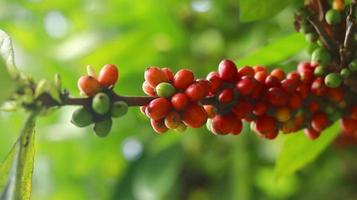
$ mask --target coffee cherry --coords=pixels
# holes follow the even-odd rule
[[[328,97],[332,102],[336,102],[337,103],[342,101],[344,97],[344,92],[342,88],[343,87],[340,87],[336,88],[329,88],[328,91]]]
[[[254,76],[255,74],[255,72],[253,68],[249,66],[245,66],[243,67],[239,69],[238,68],[238,73],[239,77],[248,76]]]
[[[174,87],[169,83],[165,82],[161,82],[163,83],[158,84],[155,89],[156,92],[158,96],[162,97],[166,97],[167,98],[172,96],[176,91]]]
[[[244,95],[248,95],[252,93],[255,88],[256,84],[257,84],[255,79],[253,77],[249,76],[244,76],[236,85],[237,91],[238,89],[239,94]]]
[[[140,106],[140,112],[144,115],[146,116],[146,111],[147,105],[143,106]]]
[[[94,77],[90,76],[81,76],[78,81],[78,84],[77,84],[80,91],[88,96],[93,96],[101,90],[101,86],[99,82]]]
[[[232,131],[230,132],[234,135],[237,135],[241,133],[243,126],[242,121],[238,119],[234,118],[233,117],[234,122],[233,123]]]
[[[275,106],[286,106],[289,101],[289,97],[288,93],[281,88],[277,87],[273,87],[268,90],[266,95],[268,102]]]
[[[207,114],[208,118],[213,118],[216,114],[216,108],[214,106],[210,105],[205,105],[203,106]]]
[[[145,94],[149,95],[150,96],[156,96],[156,93],[154,88],[150,86],[150,84],[146,81],[144,81],[142,87],[143,90]]]
[[[193,101],[198,101],[204,98],[206,94],[207,90],[208,91],[202,84],[196,83],[192,83],[185,91],[185,93],[190,100]]]
[[[220,77],[223,81],[232,82],[232,83],[236,81],[238,79],[238,75],[237,68],[234,62],[229,60],[223,60],[219,63],[218,72]]]
[[[159,120],[150,119],[152,120],[150,120],[151,124],[151,125],[155,132],[159,134],[163,134],[163,133],[167,132],[168,129],[165,124],[163,119]]]
[[[296,92],[296,90],[298,86],[298,82],[294,80],[290,79],[283,79],[285,80],[281,81],[281,86],[285,91],[289,93],[293,93],[295,90]]]
[[[289,73],[288,73],[286,77],[287,80],[292,80],[297,83],[300,83],[301,79],[300,74],[298,72],[294,71]]]
[[[311,121],[311,125],[312,127],[315,131],[320,132],[327,128],[329,124],[329,120],[326,114],[327,113],[321,112],[317,112],[313,114]]]
[[[179,113],[175,111],[170,112],[166,117],[165,116],[164,122],[167,128],[171,129],[175,129],[178,128],[181,123],[181,117]]]
[[[330,63],[331,59],[331,55],[330,54],[326,49],[322,48],[319,48],[315,50],[312,54],[312,62],[322,64],[320,65],[325,65]]]
[[[156,67],[150,67],[145,70],[144,77],[145,79],[152,88],[154,88],[160,83],[164,82],[168,82],[169,80],[165,72],[163,72],[160,68]]]
[[[118,70],[116,66],[117,65],[111,64],[108,64],[104,65],[102,69],[101,69],[99,73],[98,80],[101,85],[105,87],[108,87],[113,85],[117,82],[119,75]]]
[[[357,105],[353,105],[350,109],[350,114],[351,112],[350,116],[352,119],[357,120]]]
[[[345,68],[340,71],[340,75],[344,78],[346,78],[350,77],[351,73],[351,71],[349,69]]]
[[[120,117],[125,115],[128,111],[128,106],[126,102],[122,101],[116,101],[118,102],[114,102],[111,108],[111,116],[114,117]]]
[[[277,68],[273,70],[270,74],[272,76],[276,78],[280,81],[282,81],[285,77],[286,76],[284,71],[281,69]]]
[[[167,68],[162,68],[161,70],[165,73],[168,78],[169,81],[172,82],[173,82],[174,76],[173,71],[172,73],[171,69]]]
[[[279,87],[280,85],[280,83],[279,79],[271,75],[268,75],[265,80],[265,86],[269,88],[275,87]]]
[[[90,111],[83,107],[81,107],[73,112],[72,116],[71,123],[78,127],[85,127],[93,123],[93,118],[90,112]]]
[[[251,103],[244,99],[239,99],[235,106],[232,109],[233,114],[239,119],[243,119],[245,117],[253,110],[253,105]]]
[[[110,107],[110,99],[108,95],[104,93],[101,92],[101,93],[96,94],[92,101],[92,107],[94,111],[98,114],[102,114],[101,115],[105,114],[109,111]]]
[[[296,94],[297,93],[293,93],[293,95],[292,93],[290,99],[288,103],[289,108],[294,109],[298,109],[302,106],[303,100],[301,96]]]
[[[344,0],[333,0],[332,4],[332,8],[335,10],[339,11],[343,11],[345,7]]]
[[[327,86],[331,88],[335,88],[339,87],[342,83],[342,77],[337,73],[330,73],[325,77],[324,81],[326,85]]]
[[[112,127],[112,120],[111,118],[107,118],[103,120],[95,123],[94,127],[93,131],[94,129],[95,134],[99,137],[104,137],[108,135]]]
[[[311,85],[311,92],[316,96],[324,96],[327,92],[327,88],[322,77],[319,77],[315,79]]]
[[[232,124],[232,122],[231,118],[227,115],[216,115],[212,120],[212,125],[213,129],[215,129],[218,134],[223,135],[225,135],[231,132],[232,131],[234,120]]]
[[[305,38],[307,42],[312,43],[316,42],[317,38],[318,40],[318,35],[312,32],[311,33],[307,33],[305,36]]]
[[[263,71],[258,71],[260,72],[255,73],[254,77],[255,79],[256,80],[260,83],[264,84],[267,76],[269,75],[267,73]]]
[[[319,103],[315,101],[311,101],[308,105],[308,107],[309,111],[313,113],[318,111],[320,108],[320,104]]]
[[[180,111],[184,109],[185,109],[185,108],[188,104],[189,100],[187,96],[185,95],[187,94],[181,93],[178,93],[174,94],[171,98],[171,103],[174,109],[178,111]]]
[[[177,132],[184,132],[187,128],[187,127],[184,123],[180,123],[180,125],[175,129],[173,129]]]
[[[256,130],[262,134],[268,134],[270,132],[275,130],[276,128],[276,121],[273,117],[266,115],[261,115],[263,116],[259,116],[256,121]]]
[[[184,123],[188,126],[194,128],[198,128],[202,126],[206,123],[207,119],[207,114],[202,106],[192,103],[193,104],[189,104],[185,110],[183,112],[183,116],[182,118]]]
[[[255,72],[256,73],[257,73],[261,71],[266,72],[264,73],[268,74],[268,72],[266,68],[267,67],[259,66],[254,66],[253,68]]]
[[[263,135],[264,138],[271,140],[275,139],[278,135],[279,132],[278,129],[274,129],[264,134]]]
[[[225,89],[219,94],[218,99],[221,103],[229,103],[233,100],[234,94],[232,89],[227,89],[229,88]]]
[[[336,25],[340,23],[341,21],[341,15],[339,11],[332,9],[331,9],[327,11],[325,15],[325,19],[328,24],[332,25]]]
[[[215,94],[217,90],[218,90],[221,85],[222,81],[220,77],[219,76],[218,72],[211,72],[207,75],[206,79],[210,82],[210,87],[209,91],[211,94]]]
[[[315,76],[324,76],[326,72],[325,67],[321,66],[319,66],[315,68],[314,73]]]
[[[356,72],[357,70],[357,60],[354,60],[349,64],[349,68],[352,72]]]
[[[347,118],[345,117],[340,119],[340,126],[343,132],[349,134],[351,134],[357,130],[357,120],[351,119],[353,118]]]
[[[277,120],[277,121],[282,122],[286,122],[290,119],[291,115],[291,112],[289,108],[285,107],[281,107],[277,109],[275,115],[275,116]]]
[[[150,102],[146,109],[146,113],[151,119],[158,120],[163,118],[169,113],[171,108],[171,103],[165,98],[161,97],[155,99]]]
[[[176,89],[185,89],[194,82],[194,76],[193,72],[187,69],[181,69],[176,73],[174,77],[173,84]]]
[[[311,140],[315,140],[316,139],[320,136],[320,132],[317,131],[311,128],[307,128],[303,130],[305,131],[304,132],[307,137]]]
[[[268,106],[266,102],[258,101],[260,102],[258,102],[254,105],[253,114],[257,116],[259,116],[265,114],[268,110]]]

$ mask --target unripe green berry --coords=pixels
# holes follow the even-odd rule
[[[331,9],[327,11],[325,15],[325,19],[327,23],[331,25],[335,25],[339,24],[341,20],[341,16],[340,12],[336,11],[338,10]]]
[[[331,88],[336,88],[340,86],[342,82],[342,77],[337,73],[332,73],[328,74],[325,78],[324,81],[326,85],[327,86]]]
[[[112,125],[112,120],[111,118],[107,118],[103,120],[95,123],[94,127],[94,131],[97,136],[100,137],[104,137],[108,135],[111,129]]]
[[[326,72],[325,68],[322,66],[317,66],[314,70],[314,75],[319,76],[323,76]]]
[[[98,114],[105,114],[109,111],[110,105],[110,99],[108,95],[104,93],[101,92],[101,93],[96,94],[94,98],[93,97],[92,106],[93,110]]]
[[[308,45],[307,50],[309,54],[312,54],[314,50],[318,48],[319,47],[317,43],[308,43]]]
[[[331,55],[330,54],[326,49],[322,48],[319,48],[315,50],[312,54],[312,62],[317,63],[319,63],[321,65],[325,65],[329,63],[330,63],[331,59]]]
[[[306,41],[310,43],[311,43],[315,42],[318,38],[318,36],[314,33],[307,33],[305,36]]]
[[[175,130],[174,128],[175,131],[180,132],[184,132],[187,128],[187,126],[183,123],[181,123]]]
[[[348,78],[351,74],[351,71],[349,69],[345,68],[340,71],[340,75],[344,78]]]
[[[307,22],[303,22],[302,24],[301,22],[301,26],[299,31],[304,34],[309,33],[313,30],[312,29]]]
[[[158,84],[155,89],[158,96],[167,98],[172,96],[176,91],[174,87],[174,86],[169,83],[165,82],[161,82],[163,83]]]
[[[354,72],[357,71],[357,60],[352,61],[349,65],[349,69]]]
[[[126,102],[122,101],[117,101],[119,102],[115,102],[112,106],[111,111],[111,116],[114,117],[120,117],[125,115],[128,111],[128,106]]]
[[[89,125],[93,122],[93,118],[90,112],[90,111],[83,107],[81,107],[73,112],[71,122],[72,123],[76,126],[79,127],[85,127]]]

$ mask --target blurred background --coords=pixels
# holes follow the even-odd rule
[[[355,159],[356,148],[333,145],[312,163],[297,173],[275,181],[274,170],[276,158],[286,137],[282,136],[272,142],[258,138],[246,125],[240,136],[214,136],[204,128],[190,129],[183,133],[169,132],[161,136],[154,133],[147,118],[141,114],[138,108],[131,108],[127,115],[114,121],[114,126],[110,135],[104,139],[95,137],[91,128],[80,129],[69,123],[73,107],[66,107],[40,119],[37,126],[37,143],[32,200],[120,199],[154,200],[165,199],[176,200],[255,199],[357,199],[357,163]],[[79,95],[76,85],[78,77],[84,73],[87,63],[98,69],[106,63],[116,63],[120,70],[120,79],[114,91],[124,95],[144,95],[141,89],[144,69],[152,65],[171,68],[175,71],[184,67],[193,70],[198,77],[204,77],[209,71],[216,70],[218,64],[223,57],[233,59],[240,64],[278,66],[288,71],[294,68],[299,60],[308,59],[304,37],[293,32],[293,12],[298,5],[291,5],[273,17],[253,22],[240,22],[239,0],[170,0],[60,0],[0,0],[0,27],[13,38],[16,60],[18,67],[38,80],[42,78],[52,78],[55,73],[61,74],[64,86],[74,95]],[[11,113],[0,113],[0,159],[2,160],[15,141],[27,114],[22,111]]]

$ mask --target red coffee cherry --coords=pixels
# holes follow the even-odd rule
[[[239,69],[238,68],[238,73],[239,77],[248,76],[252,76],[252,78],[255,74],[255,72],[253,68],[249,66],[245,66],[243,67]]]
[[[263,99],[262,98],[264,95],[266,91],[266,89],[262,84],[257,82],[254,89],[251,94],[250,96],[254,99],[257,100]]]
[[[307,97],[310,91],[310,85],[306,84],[300,84],[297,89],[297,93],[304,99]]]
[[[281,69],[277,68],[273,70],[270,74],[271,76],[275,77],[280,81],[282,81],[285,77],[285,72]]]
[[[300,83],[301,79],[299,78],[301,78],[299,73],[295,71],[288,73],[287,77],[285,78],[287,79],[295,81],[298,83]]]
[[[344,93],[342,87],[337,87],[339,88],[328,88],[328,93],[327,97],[333,102],[336,102],[337,103],[342,101],[344,97]]]
[[[156,94],[155,89],[151,87],[147,81],[144,81],[142,87],[143,90],[145,94],[149,95],[150,96],[156,96]]]
[[[264,138],[271,140],[275,139],[278,135],[279,131],[276,127],[275,129],[268,132],[264,134],[263,135]]]
[[[241,133],[243,127],[242,122],[242,121],[238,119],[233,116],[232,118],[233,120],[233,125],[231,133],[234,135],[237,135]]]
[[[238,75],[237,68],[234,62],[229,60],[222,60],[219,64],[218,71],[220,78],[224,81],[235,83],[238,78]]]
[[[87,76],[81,76],[79,79],[77,84],[80,91],[88,96],[93,96],[98,93],[101,89],[101,86],[99,82],[94,77],[85,75]]]
[[[103,67],[100,71],[98,78],[99,83],[103,86],[106,87],[112,86],[113,85],[117,82],[119,75],[118,69],[117,69],[116,65],[112,64],[107,64],[103,66]]]
[[[253,77],[249,76],[243,76],[241,80],[240,79],[236,85],[237,91],[238,89],[239,94],[244,95],[248,95],[252,93],[255,88],[256,84],[257,84],[256,81]]]
[[[325,84],[324,81],[325,80],[321,77],[316,78],[312,83],[311,86],[311,92],[316,96],[323,96],[327,93],[327,89],[328,89]]]
[[[256,73],[255,72],[254,78],[260,83],[264,84],[267,76],[269,75],[264,71],[260,71]]]
[[[203,107],[193,103],[191,104],[189,104],[185,110],[184,109],[182,120],[183,118],[183,122],[188,126],[194,128],[198,128],[202,126],[206,123],[207,119],[207,114],[204,108]]]
[[[311,66],[309,62],[300,62],[297,66],[297,72],[301,74],[303,72],[307,70],[311,70]]]
[[[255,72],[256,73],[262,71],[266,73],[267,75],[268,73],[268,72],[266,68],[267,67],[259,66],[254,66],[253,68]]]
[[[307,137],[312,140],[314,140],[316,139],[320,136],[320,132],[317,131],[311,128],[307,128],[303,130],[305,131],[304,132]]]
[[[350,109],[351,114],[350,115],[351,118],[355,120],[357,120],[357,105],[353,105]]]
[[[226,89],[225,89],[219,94],[218,99],[221,103],[229,103],[233,100],[234,94],[233,90],[228,88]]]
[[[201,85],[203,90],[204,96],[207,96],[209,94],[210,90],[210,85],[211,83],[207,80],[203,79],[199,79],[195,81],[197,82],[196,83]]]
[[[171,103],[165,98],[161,97],[155,99],[150,102],[146,109],[146,114],[151,118],[155,120],[158,120],[163,118],[169,113],[171,108]]]
[[[280,85],[280,80],[277,78],[271,75],[268,75],[265,80],[265,86],[269,88],[275,87],[279,87]]]
[[[143,106],[140,106],[140,110],[143,115],[146,115],[146,111],[147,105]]]
[[[248,115],[253,109],[253,105],[246,100],[241,98],[240,98],[237,103],[232,109],[233,114],[239,119],[242,119]]]
[[[210,90],[209,90],[212,95],[216,93],[216,92],[219,88],[221,85],[222,81],[220,77],[219,76],[218,72],[211,72],[207,75],[206,79],[210,82]]]
[[[308,70],[304,70],[304,71],[300,73],[300,79],[302,83],[310,84],[313,81],[314,77],[313,71],[310,69]]]
[[[175,74],[173,84],[174,85],[176,89],[185,89],[194,82],[194,76],[193,72],[187,69],[181,69]]]
[[[275,116],[277,120],[277,121],[282,122],[287,122],[291,117],[291,112],[289,108],[285,107],[279,107],[281,108],[277,108],[275,115]]]
[[[292,79],[283,79],[285,80],[281,81],[281,87],[286,91],[289,93],[291,93],[295,91],[296,91],[297,88],[299,84],[298,83],[298,82]]]
[[[216,115],[212,120],[212,128],[213,126],[216,131],[217,129],[218,134],[224,135],[229,134],[232,130],[234,122],[228,115]]]
[[[157,134],[162,134],[166,132],[167,132],[168,128],[166,127],[163,119],[159,120],[150,119],[152,120],[150,120],[151,124],[151,125],[155,132],[159,133]]]
[[[156,67],[150,67],[146,69],[144,75],[145,80],[148,82],[151,87],[155,88],[159,83],[164,82],[168,82],[169,80],[166,74],[160,68]]]
[[[302,101],[303,103],[302,97],[298,95],[295,93],[291,94],[291,95],[290,99],[288,103],[289,108],[293,109],[294,110],[299,109],[302,105]]]
[[[185,109],[185,108],[188,104],[189,100],[187,96],[183,93],[178,93],[174,94],[171,98],[171,103],[174,109],[178,111],[180,111],[184,109]]]
[[[308,105],[308,107],[311,113],[312,111],[312,113],[317,112],[320,108],[320,104],[317,102],[313,100],[314,101],[311,101]]]
[[[272,117],[267,115],[263,115],[258,117],[255,123],[256,127],[256,130],[262,134],[268,134],[270,132],[274,131],[276,128],[276,120]]]
[[[181,117],[179,113],[175,111],[170,112],[166,117],[165,116],[164,122],[167,128],[171,129],[175,129],[182,123],[181,121]]]
[[[192,83],[185,91],[185,93],[190,100],[193,101],[198,101],[202,99],[207,95],[206,93],[207,91],[205,87],[201,84],[197,83]]]
[[[312,117],[311,121],[311,125],[314,130],[318,132],[320,132],[322,131],[329,126],[329,120],[326,114],[326,113],[319,111],[320,112],[315,112]]]
[[[205,105],[203,106],[207,114],[208,118],[213,118],[216,114],[216,110],[214,106],[210,105]]]
[[[264,114],[268,111],[268,106],[266,102],[264,102],[260,101],[256,103],[253,110],[253,114],[257,116],[260,116]]]
[[[169,81],[169,82],[173,82],[174,76],[173,71],[172,73],[171,69],[167,68],[162,68],[161,70],[165,73]]]
[[[352,119],[352,118],[345,117],[340,119],[340,126],[343,132],[347,134],[353,134],[357,129],[357,120]]]
[[[286,106],[289,101],[289,96],[287,92],[285,92],[282,88],[276,87],[274,87],[269,89],[266,95],[268,102],[275,106]]]

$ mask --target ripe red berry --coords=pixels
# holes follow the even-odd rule
[[[314,140],[316,139],[320,136],[320,132],[317,131],[311,128],[307,128],[303,130],[305,131],[304,132],[307,137],[312,140]]]
[[[140,110],[143,115],[146,115],[146,111],[147,105],[143,106],[140,106]]]
[[[185,91],[185,93],[190,100],[193,101],[198,101],[202,99],[207,95],[206,92],[208,91],[202,84],[196,83],[192,83]]]
[[[210,105],[205,105],[203,106],[207,114],[208,118],[213,118],[216,114],[216,110],[214,106]]]
[[[297,89],[296,92],[297,90],[297,92],[303,99],[307,97],[310,91],[310,85],[306,84],[300,84]]]
[[[239,77],[248,76],[252,76],[252,78],[255,74],[255,72],[253,68],[249,66],[245,66],[243,67],[239,69],[238,68],[238,73]]]
[[[159,120],[150,119],[152,120],[150,120],[151,124],[151,125],[155,132],[159,133],[157,134],[162,134],[166,132],[168,129],[165,125],[165,124],[163,119]]]
[[[171,103],[165,98],[161,97],[155,99],[150,102],[146,109],[146,114],[151,118],[155,120],[158,120],[163,118],[170,112],[171,108]]]
[[[207,80],[203,79],[199,79],[195,81],[197,82],[196,83],[201,85],[203,90],[204,96],[207,96],[208,95],[210,91],[210,87],[211,83]]]
[[[240,98],[237,103],[232,109],[233,114],[239,119],[241,119],[247,116],[253,109],[253,105],[246,100],[241,98]]]
[[[304,70],[304,71],[300,73],[300,79],[302,83],[310,84],[311,82],[312,80],[313,82],[314,76],[313,71],[310,69],[306,70]]]
[[[262,71],[266,73],[267,75],[268,73],[268,72],[266,68],[267,67],[259,66],[254,66],[253,68],[255,72],[256,73]]]
[[[350,115],[351,118],[355,120],[357,120],[357,105],[353,105],[350,109],[351,114]]]
[[[183,118],[183,122],[188,126],[194,128],[198,128],[202,126],[206,123],[207,119],[207,114],[204,108],[194,103],[190,104],[189,104],[185,110],[184,109],[182,120]]]
[[[114,85],[117,81],[119,76],[118,70],[116,66],[117,65],[111,64],[108,64],[104,65],[102,69],[101,69],[99,74],[98,79],[99,82],[102,86],[107,87]]]
[[[275,130],[276,128],[276,120],[272,117],[267,115],[263,115],[258,117],[255,124],[256,124],[256,130],[262,134],[268,134],[270,132]]]
[[[289,108],[285,107],[279,107],[281,108],[277,108],[275,115],[275,116],[277,120],[277,121],[282,122],[287,122],[291,117],[291,112]]]
[[[285,77],[285,72],[281,69],[277,68],[273,70],[270,74],[271,76],[275,77],[280,81],[282,81]]]
[[[241,80],[240,79],[236,85],[237,91],[238,89],[239,94],[244,95],[248,95],[252,93],[255,88],[256,84],[257,84],[256,81],[253,77],[249,76],[243,76]]]
[[[233,90],[228,88],[226,89],[225,89],[219,94],[218,99],[221,103],[229,103],[233,100],[234,94]]]
[[[301,96],[300,96],[295,93],[291,94],[291,95],[290,99],[288,103],[289,108],[294,109],[299,109],[302,105],[302,101],[303,101]]]
[[[321,112],[315,112],[312,117],[311,121],[311,125],[314,130],[318,132],[320,132],[327,128],[329,124],[329,120],[326,114],[327,113]]]
[[[144,75],[145,80],[148,82],[151,87],[155,88],[159,83],[164,82],[168,82],[169,80],[166,74],[160,68],[156,67],[150,67],[146,69]]]
[[[321,77],[316,78],[312,83],[311,86],[311,92],[316,96],[323,96],[327,93],[327,89],[328,89],[325,84],[324,81],[325,80]]]
[[[340,119],[340,126],[343,132],[347,134],[353,134],[357,129],[357,120],[352,119],[352,118],[345,117]]]
[[[224,81],[230,82],[234,82],[238,79],[238,75],[237,68],[234,62],[229,60],[222,60],[219,64],[218,71],[220,78]]]
[[[94,77],[85,75],[87,76],[81,76],[78,81],[78,87],[80,91],[88,96],[93,96],[96,94],[101,90],[101,86],[99,82]]]
[[[257,100],[261,99],[264,95],[266,91],[266,89],[262,84],[257,82],[254,89],[251,94],[251,97],[256,100]]]
[[[280,83],[279,79],[271,75],[268,75],[265,80],[265,86],[269,88],[275,87],[279,87],[280,85]]]
[[[337,103],[342,101],[344,97],[344,92],[342,88],[343,87],[339,87],[337,88],[328,88],[328,95],[327,95],[329,99],[333,102],[336,102]]]
[[[256,103],[253,110],[253,114],[257,116],[259,116],[265,114],[268,110],[268,106],[266,102],[264,102],[260,101]]]
[[[255,72],[254,78],[260,83],[264,84],[267,76],[269,75],[264,71],[260,71],[256,73]]]
[[[314,101],[311,101],[308,105],[308,107],[311,113],[312,112],[313,113],[318,111],[320,108],[320,104],[316,101],[312,100]]]
[[[263,135],[264,138],[271,140],[275,139],[278,135],[279,132],[277,128],[275,128],[275,129],[268,132]]]
[[[281,81],[281,87],[286,91],[289,93],[291,93],[295,91],[296,91],[296,90],[298,86],[298,82],[292,79],[283,79],[285,80]]]
[[[176,89],[185,89],[194,82],[194,75],[192,71],[187,69],[181,69],[176,73],[174,77],[173,84],[174,85]]]
[[[170,112],[166,117],[165,116],[164,122],[167,128],[171,129],[175,129],[182,123],[181,121],[181,117],[179,113],[175,111]]]
[[[234,117],[233,119],[234,121],[233,120],[233,125],[231,133],[235,135],[237,135],[241,133],[243,127],[242,122],[242,121]]]
[[[311,70],[311,66],[309,62],[300,62],[297,67],[297,72],[301,73],[306,70]]]
[[[149,95],[150,96],[156,96],[156,94],[155,89],[151,87],[147,81],[144,81],[142,87],[143,90],[145,94]]]
[[[232,130],[234,122],[230,116],[228,115],[216,115],[212,120],[212,126],[219,134],[224,135],[229,134]]]
[[[218,72],[211,72],[207,75],[206,79],[210,82],[210,90],[209,90],[212,95],[216,93],[216,92],[219,88],[221,85],[222,81],[220,77],[219,76]]]
[[[288,73],[287,77],[285,78],[288,79],[298,82],[296,83],[300,83],[301,79],[299,78],[301,78],[299,73],[295,71]]]
[[[174,76],[173,71],[172,73],[171,69],[167,68],[162,68],[161,70],[165,73],[167,77],[170,82],[173,82]]]
[[[283,90],[282,88],[278,87],[274,87],[269,89],[266,95],[268,102],[275,106],[286,106],[289,101],[289,97],[288,93]]]
[[[185,109],[185,108],[188,104],[189,100],[187,96],[183,93],[178,93],[174,94],[171,98],[171,103],[174,109],[178,111],[180,111],[184,109]]]

